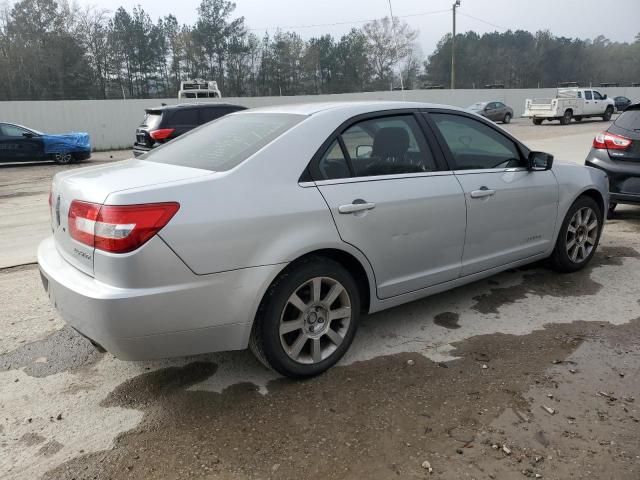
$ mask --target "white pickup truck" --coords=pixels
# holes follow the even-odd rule
[[[562,125],[570,124],[572,118],[578,121],[590,117],[601,117],[605,121],[609,121],[615,109],[615,104],[613,100],[595,90],[579,88],[559,88],[555,99],[526,99],[524,117],[532,118],[534,124],[539,125],[545,120],[559,120]]]

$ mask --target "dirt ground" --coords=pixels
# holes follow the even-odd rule
[[[639,480],[640,474],[640,208],[623,207],[605,229],[600,247],[590,266],[577,274],[557,275],[538,264],[512,271],[403,306],[363,318],[353,346],[339,365],[320,377],[302,382],[285,380],[264,369],[248,352],[233,352],[151,362],[123,362],[93,349],[88,342],[68,328],[49,305],[34,264],[0,269],[0,479],[234,479],[518,479],[522,478]],[[20,227],[4,214],[46,195],[53,167],[37,166],[19,170],[0,168],[0,232],[9,249],[16,247]],[[576,133],[575,142],[603,126],[585,122],[574,131],[548,126],[546,132],[567,131]],[[518,136],[532,135],[532,142],[549,140],[540,129],[517,123]],[[21,225],[41,224],[42,207],[36,201]]]

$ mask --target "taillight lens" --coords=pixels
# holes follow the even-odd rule
[[[165,140],[176,130],[171,128],[166,128],[168,129],[160,129],[149,132],[150,137],[154,140],[157,141]]]
[[[75,200],[71,204],[68,216],[69,231],[72,238],[82,243],[98,249],[113,253],[126,253],[135,250],[144,244],[167,224],[179,209],[179,204],[175,202],[132,205],[103,205]]]
[[[602,132],[595,137],[593,143],[593,147],[598,149],[621,150],[625,150],[632,144],[632,140],[622,136],[613,134],[608,132]]]

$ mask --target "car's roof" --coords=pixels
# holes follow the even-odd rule
[[[265,107],[254,108],[245,113],[257,112],[272,113],[282,113],[304,115],[311,115],[330,110],[336,112],[353,114],[356,115],[362,113],[390,110],[428,108],[445,108],[455,110],[464,110],[458,107],[420,102],[398,101],[377,101],[360,101],[326,102],[298,103],[277,105]]]
[[[217,102],[213,103],[205,102],[199,103],[182,103],[170,105],[163,105],[155,107],[144,109],[148,111],[165,110],[181,109],[196,108],[226,108],[230,107],[242,109],[245,109],[246,107],[239,105],[232,104],[228,103],[221,103]]]

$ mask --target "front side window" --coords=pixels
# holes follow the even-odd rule
[[[458,170],[526,167],[526,163],[523,159],[515,143],[494,129],[477,120],[460,115],[439,113],[430,114],[450,150]]]
[[[593,95],[595,100],[603,100],[603,99],[602,95],[598,92],[597,91],[593,91]]]
[[[362,121],[350,127],[341,135],[353,167],[355,176],[359,177],[427,172],[436,170],[436,164],[416,121],[413,115],[399,115]]]
[[[154,162],[177,165],[214,171],[226,171],[235,167],[265,146],[306,118],[304,115],[290,114],[250,113],[243,113],[235,115],[228,115],[191,131],[172,141],[143,155],[140,159]]]

